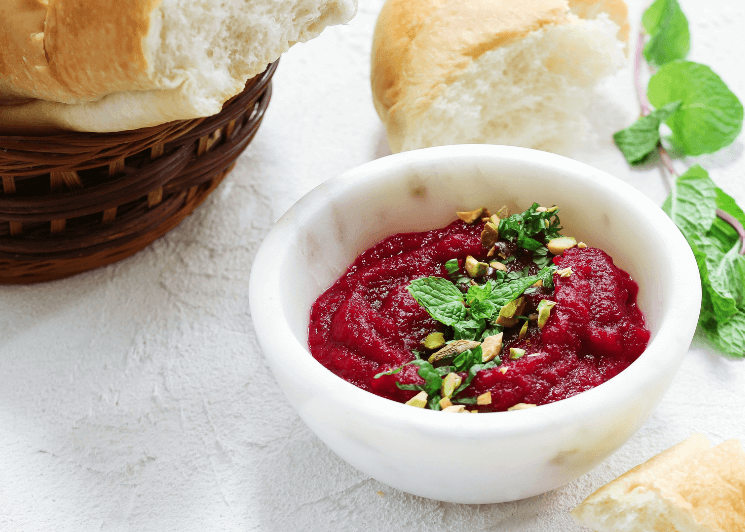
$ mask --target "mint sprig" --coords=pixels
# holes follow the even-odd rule
[[[644,49],[644,56],[648,63],[656,66],[660,66],[677,59],[681,59],[687,56],[690,46],[690,39],[688,22],[677,1],[678,0],[656,0],[645,12],[642,18],[642,23],[646,31],[651,36]]]
[[[685,236],[695,256],[701,277],[703,298],[699,322],[700,328],[717,349],[732,356],[745,357],[745,214],[730,196],[716,186],[704,169],[696,164],[679,177],[663,144],[659,129],[663,122],[670,127],[673,136],[669,140],[683,155],[697,155],[714,152],[732,143],[742,130],[743,106],[722,80],[707,66],[684,60],[689,48],[688,23],[676,0],[656,0],[643,14],[643,24],[649,36],[645,47],[646,35],[642,32],[639,36],[634,70],[637,90],[642,109],[642,117],[630,127],[615,134],[613,139],[631,165],[646,162],[651,153],[658,151],[662,162],[673,179],[670,195],[662,207]],[[660,69],[651,77],[646,93],[640,81],[641,46],[646,60]]]
[[[559,232],[561,228],[557,209],[539,211],[540,204],[534,202],[531,207],[521,213],[514,214],[499,221],[498,231],[501,238],[515,241],[519,247],[535,252],[545,246],[543,242],[560,236]]]

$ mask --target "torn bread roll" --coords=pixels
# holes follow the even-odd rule
[[[260,73],[294,43],[315,38],[326,26],[347,22],[356,13],[356,0],[98,0],[1,0],[0,5],[0,132],[67,130],[106,132],[136,129],[176,120],[209,116],[220,112],[224,102],[242,91],[247,80]]]
[[[745,454],[739,440],[730,440],[712,448],[705,435],[697,434],[631,470],[594,493],[570,513],[577,522],[597,532],[745,532]]]
[[[388,0],[381,11],[374,33],[371,73],[373,100],[378,113],[385,125],[392,151],[396,152],[438,145],[466,143],[488,143],[512,145],[562,152],[581,136],[583,124],[582,114],[598,81],[623,66],[629,29],[626,3],[617,0]]]

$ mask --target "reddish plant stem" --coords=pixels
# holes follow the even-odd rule
[[[645,88],[641,81],[642,59],[643,49],[646,35],[643,29],[638,34],[637,44],[634,59],[634,80],[642,116],[648,115],[651,111],[651,105],[646,95]],[[716,209],[716,215],[721,219],[731,225],[738,234],[741,245],[739,255],[745,255],[745,229],[737,219],[728,213],[720,209]],[[672,159],[660,141],[657,146],[661,162],[669,174],[671,179],[671,188],[679,176],[674,167]]]

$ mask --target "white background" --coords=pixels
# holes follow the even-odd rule
[[[673,385],[649,421],[621,450],[589,474],[558,490],[516,503],[474,506],[440,503],[399,492],[361,474],[332,454],[303,424],[280,393],[256,342],[248,306],[248,282],[254,253],[274,222],[300,197],[327,178],[389,153],[385,134],[372,105],[369,84],[370,38],[382,0],[362,0],[357,17],[347,26],[328,29],[316,41],[295,46],[282,59],[274,81],[274,96],[261,129],[230,176],[200,209],[175,230],[144,251],[115,265],[66,280],[28,287],[0,287],[0,531],[178,530],[287,531],[383,530],[388,531],[580,531],[567,512],[600,485],[697,431],[717,442],[734,437],[745,439],[745,365],[709,351],[696,339]],[[630,124],[638,114],[630,67],[605,84],[587,114],[592,127],[582,149],[572,156],[622,178],[661,204],[667,192],[664,175],[656,168],[630,170],[609,139],[612,132]],[[745,100],[745,72],[742,47],[745,10],[738,0],[681,0],[693,33],[691,59],[710,65],[740,98]],[[745,205],[743,137],[717,154],[698,159],[717,183]],[[632,21],[640,19],[642,2],[631,2]],[[694,160],[675,161],[681,171]]]

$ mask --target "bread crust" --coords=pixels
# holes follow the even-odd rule
[[[559,25],[569,23],[574,15],[570,8],[580,16],[594,18],[608,6],[610,19],[627,29],[618,32],[628,34],[626,4],[620,0],[547,0],[388,0],[383,7],[374,32],[371,62],[371,82],[374,106],[387,129],[389,142],[393,151],[400,151],[406,138],[414,127],[418,116],[464,71],[481,55],[549,25]]]
[[[745,454],[738,440],[729,440],[712,448],[704,435],[696,434],[626,473],[598,490],[571,512],[575,520],[600,532],[611,530],[623,532],[636,532],[661,530],[667,532],[740,532],[745,530]]]
[[[161,0],[50,0],[48,4],[43,0],[4,0],[0,9],[0,47],[3,51],[0,66],[0,91],[7,96],[28,97],[71,104],[96,100],[111,92],[157,88],[148,75],[148,56],[144,42],[150,28],[150,18]]]
[[[208,116],[219,112],[224,102],[241,91],[247,80],[259,74],[293,44],[313,38],[328,25],[348,22],[356,12],[356,0],[266,0],[247,3],[241,0],[25,0],[0,0],[0,133],[46,133],[58,130],[106,132],[140,128],[175,120]]]

